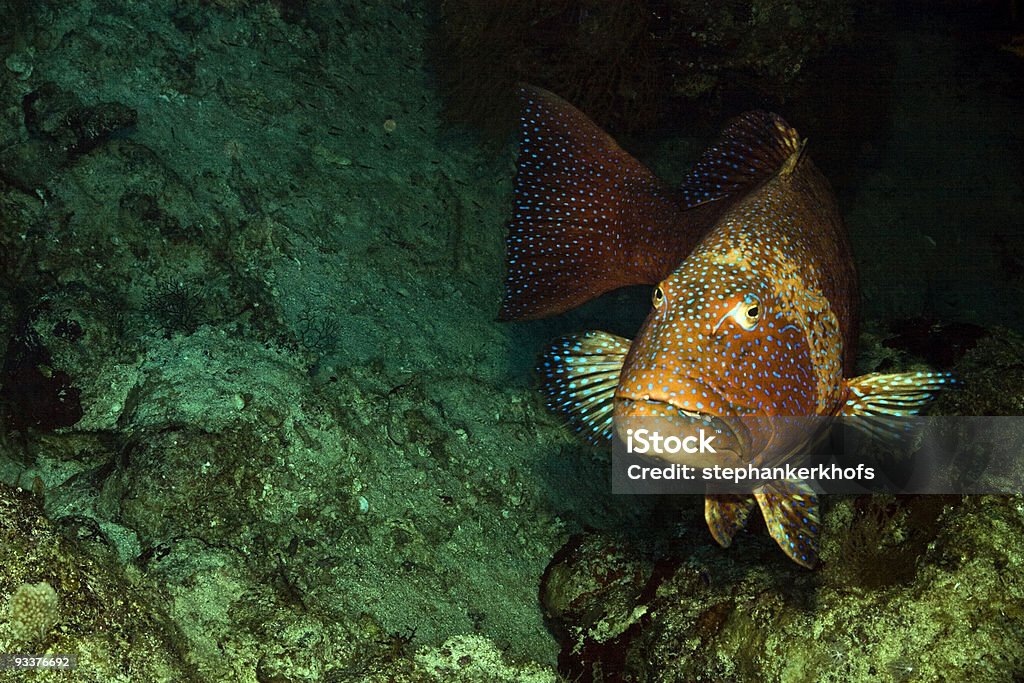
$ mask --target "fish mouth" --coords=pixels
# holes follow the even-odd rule
[[[729,415],[704,410],[701,401],[711,406],[727,407],[728,403],[725,398],[711,387],[696,380],[688,379],[675,383],[670,394],[668,388],[640,393],[635,391],[619,389],[615,397],[616,404],[615,417],[639,418],[644,417],[667,418],[671,416],[677,416],[688,422],[697,422],[708,424],[718,422],[727,427],[726,421],[731,419]]]
[[[709,412],[684,408],[669,402],[645,397],[637,398],[618,397],[614,412],[614,427],[616,435],[623,442],[630,434],[640,430],[681,439],[696,437],[698,441],[711,437],[713,451],[693,453],[678,453],[650,452],[649,456],[660,460],[699,467],[710,467],[715,465],[738,466],[745,461],[743,457],[749,438],[741,421],[732,417],[713,414]]]
[[[676,410],[681,416],[693,419],[710,422],[710,421],[719,417],[709,413],[687,409],[675,406]]]

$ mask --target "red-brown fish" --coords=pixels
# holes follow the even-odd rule
[[[653,284],[652,310],[633,341],[599,331],[557,340],[539,364],[550,408],[565,415],[591,442],[605,442],[626,420],[650,417],[673,419],[692,425],[716,423],[734,435],[731,457],[758,463],[767,442],[742,431],[739,421],[808,416],[899,416],[917,413],[953,378],[944,373],[871,374],[852,378],[857,328],[857,278],[845,231],[828,182],[807,156],[798,133],[777,115],[754,110],[731,121],[678,189],[665,185],[572,105],[542,89],[523,86],[520,150],[515,183],[515,206],[507,240],[508,271],[500,319],[534,319],[563,312],[605,292],[627,285]],[[757,505],[771,535],[791,559],[808,568],[816,563],[819,514],[817,498],[806,482],[795,480],[761,485],[750,494],[706,495],[705,518],[715,540],[726,547]]]

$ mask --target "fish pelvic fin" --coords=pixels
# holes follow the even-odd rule
[[[763,111],[751,111],[738,116],[726,125],[716,143],[705,151],[695,167],[685,179],[680,189],[686,206],[692,207],[745,193],[779,173],[793,174],[802,159],[806,141],[801,140],[797,132],[778,115]]]
[[[760,508],[770,534],[779,546],[793,561],[809,569],[813,568],[817,561],[819,546],[818,540],[820,519],[817,496],[806,482],[801,480],[774,481],[754,490],[754,496]]]
[[[745,527],[748,517],[755,506],[755,498],[750,495],[727,494],[705,495],[705,520],[714,539],[723,547],[729,547],[735,534],[741,529]]]
[[[630,348],[630,340],[600,331],[592,331],[556,340],[542,356],[536,369],[542,378],[542,386],[549,409],[564,416],[577,431],[592,444],[599,445],[610,443],[612,431],[613,401],[623,363]]]
[[[686,215],[678,192],[660,181],[577,108],[548,91],[524,84],[519,90],[523,108],[520,121],[520,148],[514,185],[514,206],[506,240],[507,272],[499,320],[521,320],[536,319],[564,312],[604,293],[628,285],[655,284],[668,275],[691,250],[710,223],[686,226],[698,222]]]

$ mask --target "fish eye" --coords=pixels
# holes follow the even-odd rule
[[[747,294],[742,302],[733,309],[731,316],[738,325],[745,330],[753,330],[757,325],[759,321],[761,310],[759,298],[752,294]]]
[[[660,307],[663,302],[665,298],[664,292],[661,286],[657,286],[652,295],[652,305],[656,308]]]

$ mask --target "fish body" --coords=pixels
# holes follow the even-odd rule
[[[789,435],[777,426],[788,417],[855,415],[907,415],[920,411],[951,378],[942,372],[852,377],[857,329],[857,277],[843,224],[828,182],[814,165],[796,131],[775,114],[754,111],[733,119],[678,189],[662,183],[579,111],[548,91],[524,85],[515,206],[507,240],[508,272],[500,319],[532,319],[560,313],[602,293],[626,285],[653,284],[651,311],[633,341],[603,332],[589,332],[555,341],[538,364],[550,408],[566,416],[591,442],[602,443],[636,419],[663,418],[684,431],[714,424],[726,447],[696,465],[763,463],[765,458],[808,445],[809,434]],[[704,515],[714,538],[725,547],[758,506],[774,539],[790,558],[808,568],[816,562],[819,516],[817,499],[805,481],[766,482],[748,494],[706,495]]]

